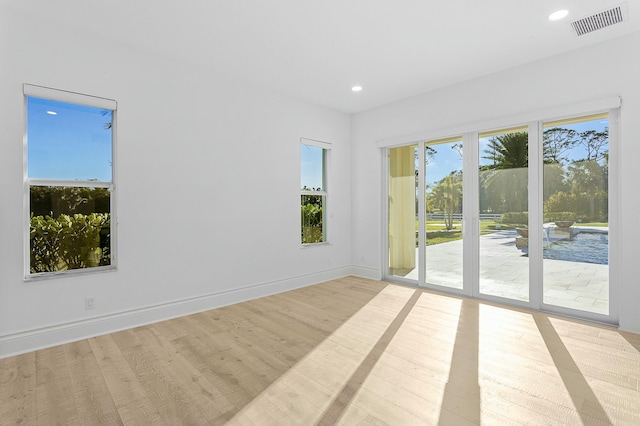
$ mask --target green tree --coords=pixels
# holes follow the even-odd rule
[[[31,212],[36,216],[44,216],[49,215],[53,217],[57,217],[61,214],[68,214],[72,215],[78,213],[84,214],[99,213],[110,213],[110,208],[111,194],[107,188],[69,187],[43,186],[32,186],[30,189],[30,202]]]
[[[595,220],[606,220],[607,213],[608,141],[608,128],[600,132],[593,130],[587,130],[582,132],[561,128],[552,128],[544,132],[544,156],[545,160],[544,173],[544,204],[545,215],[549,217],[555,217],[562,213],[572,213],[579,217]],[[582,152],[583,158],[576,158],[578,152]]]
[[[527,196],[528,137],[528,132],[515,132],[504,134],[491,138],[482,158],[491,160],[492,164],[482,166],[480,180],[485,193],[481,198],[487,209],[495,212],[518,211],[527,211]]]
[[[595,161],[584,160],[578,161],[569,166],[569,180],[572,185],[572,191],[577,194],[584,193],[588,195],[589,201],[589,217],[593,219],[596,217],[596,208],[595,201],[597,192],[606,192],[605,168]]]
[[[544,164],[543,169],[544,176],[543,183],[543,200],[546,201],[554,194],[560,192],[570,190],[570,186],[566,180],[566,171],[562,164],[553,162],[553,163]]]
[[[301,235],[302,243],[305,244],[323,242],[323,195],[318,195],[306,194],[301,196]],[[302,190],[311,190],[305,186]]]
[[[578,142],[578,133],[574,130],[563,128],[556,127],[545,130],[543,134],[543,156],[545,164],[555,163],[566,164],[569,160],[568,154],[571,150]]]
[[[578,134],[578,143],[586,150],[586,156],[583,160],[600,162],[608,158],[608,128],[601,132],[598,132],[594,130],[588,130]]]
[[[499,169],[526,168],[528,165],[528,132],[512,132],[493,137],[489,140],[488,147],[485,151],[485,155],[483,158],[492,160],[493,164],[486,167],[490,169]]]
[[[453,229],[453,215],[459,212],[461,204],[462,190],[462,179],[461,172],[453,172],[436,183],[429,195],[428,202],[432,207],[440,210],[443,212],[445,228],[449,230]]]

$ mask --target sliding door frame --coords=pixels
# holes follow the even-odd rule
[[[381,274],[384,280],[431,289],[452,294],[468,296],[487,301],[568,316],[608,324],[618,324],[619,242],[619,221],[620,201],[619,197],[620,129],[619,125],[621,98],[614,97],[578,104],[553,108],[543,111],[447,129],[379,141],[377,145],[382,154],[382,245]],[[605,112],[609,114],[609,260],[608,264],[609,314],[605,315],[543,303],[543,210],[543,122],[566,118],[584,116]],[[480,233],[479,208],[479,161],[478,138],[479,132],[503,128],[511,128],[519,124],[528,126],[529,165],[528,169],[529,283],[529,302],[521,301],[479,293],[479,239]],[[425,209],[425,141],[447,138],[453,135],[462,135],[464,151],[463,160],[463,290],[427,283],[425,279]],[[418,281],[389,275],[389,243],[388,234],[389,212],[389,149],[407,145],[418,145],[418,188],[417,194],[418,212]]]

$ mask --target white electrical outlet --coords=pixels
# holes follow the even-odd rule
[[[93,297],[88,297],[90,298],[85,298],[85,309],[87,310],[96,308],[95,307],[95,301]]]

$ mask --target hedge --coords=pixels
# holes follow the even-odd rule
[[[504,224],[515,224],[524,225],[528,224],[528,212],[508,212],[504,213],[503,212],[500,222]]]
[[[87,214],[60,215],[56,219],[49,216],[31,216],[30,237],[30,246],[31,250],[30,265],[30,273],[49,272],[111,265],[110,244],[110,213],[93,213]]]

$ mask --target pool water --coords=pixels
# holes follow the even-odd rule
[[[562,240],[552,243],[551,246],[544,248],[544,259],[552,259],[597,264],[608,264],[608,234],[604,233],[598,233],[580,232],[573,236],[572,240]]]

